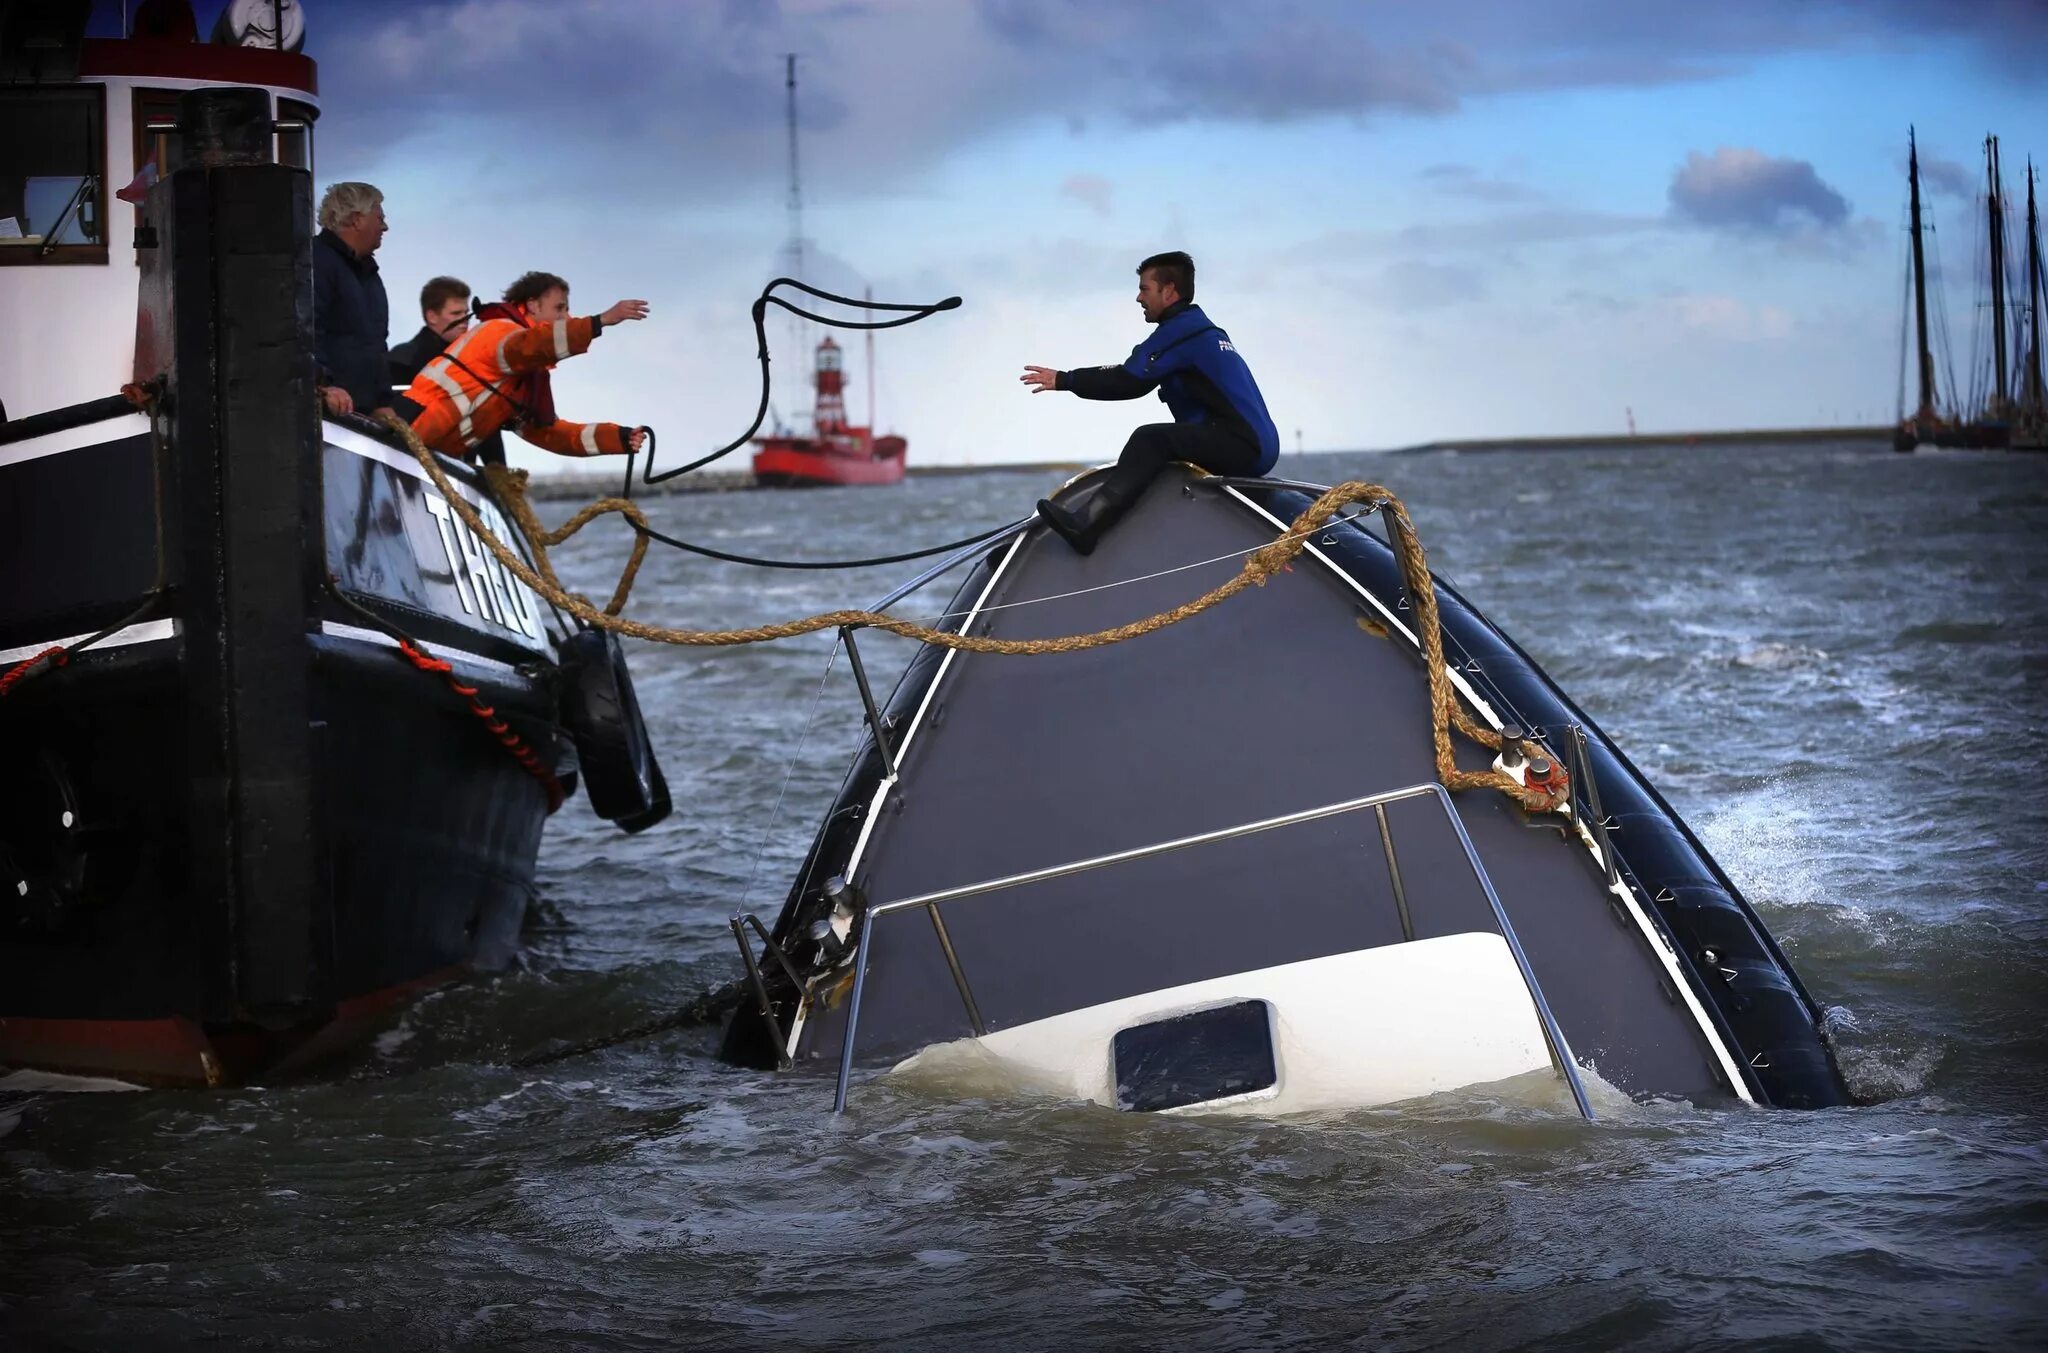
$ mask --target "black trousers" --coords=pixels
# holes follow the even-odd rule
[[[1248,475],[1256,472],[1261,450],[1247,432],[1221,424],[1162,423],[1142,426],[1134,430],[1099,493],[1126,506],[1136,500],[1154,477],[1171,461],[1185,461],[1222,475]]]

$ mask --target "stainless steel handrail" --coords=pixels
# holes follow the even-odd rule
[[[1547,1003],[1504,908],[1442,784],[1430,782],[1146,846],[883,903],[869,908],[862,924],[853,990],[848,1006],[833,1113],[844,1113],[851,1078],[858,1022],[876,933],[874,923],[880,917],[915,908],[935,909],[938,905],[1206,844],[1264,832],[1433,793],[1456,832],[1467,859],[1488,900],[1536,1010],[1556,1069],[1569,1085],[1581,1114],[1590,1121],[1595,1117],[1567,1041]],[[969,1014],[979,1024],[978,1011]]]
[[[881,612],[919,590],[952,569],[1008,541],[1031,526],[1035,518],[1027,517],[1009,525],[993,536],[966,547],[942,560],[893,590],[880,600],[870,606],[870,610]]]

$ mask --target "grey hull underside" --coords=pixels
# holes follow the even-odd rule
[[[1272,580],[1180,625],[1103,650],[1030,657],[954,654],[898,727],[900,773],[851,864],[851,880],[870,905],[1188,836],[1435,780],[1425,674],[1419,655],[1338,571],[1304,555]],[[1367,947],[1498,928],[1442,811],[1427,797],[1387,810],[1407,910],[1406,927],[1373,814],[1355,813],[948,904],[943,925],[987,1030],[1147,991]],[[1650,938],[1610,897],[1600,863],[1551,816],[1532,820],[1492,789],[1458,793],[1455,806],[1576,1059],[1628,1094],[1721,1103],[1733,1096],[1708,1028],[1682,998]],[[986,569],[961,592],[954,609],[982,603],[970,632],[1017,639],[1100,630],[1174,607],[1234,574],[1242,552],[1272,541],[1275,526],[1230,492],[1177,469],[1161,478],[1089,558],[1037,530],[998,555],[985,599]],[[887,916],[868,971],[856,1053],[866,1061],[975,1032],[934,925],[916,911]],[[842,981],[834,1000],[810,1013],[795,1046],[799,1059],[839,1056],[846,1005]],[[1491,754],[1455,738],[1461,766],[1484,769]],[[1216,561],[1156,578],[1145,575],[1203,558]],[[1371,1055],[1372,1030],[1359,1030],[1361,1055]],[[877,785],[848,785],[861,802]]]

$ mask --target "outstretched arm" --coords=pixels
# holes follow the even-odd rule
[[[569,318],[522,329],[502,343],[501,350],[509,374],[519,374],[555,363],[585,352],[606,327],[646,318],[650,307],[644,300],[621,300],[596,317]]]
[[[1027,364],[1020,379],[1034,394],[1055,390],[1071,392],[1084,399],[1099,400],[1120,400],[1136,398],[1151,392],[1157,386],[1157,382],[1132,375],[1122,367],[1108,366],[1063,371]]]
[[[582,424],[559,420],[548,425],[520,424],[517,428],[520,437],[531,444],[560,455],[575,457],[622,454],[630,450],[638,450],[644,442],[644,431],[640,429],[629,430],[612,423]]]

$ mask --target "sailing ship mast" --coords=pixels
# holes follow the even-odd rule
[[[1931,351],[1928,324],[1921,193],[1917,162],[1917,146],[1913,129],[1909,128],[1909,169],[1912,267],[1916,324],[1919,379],[1919,403],[1914,418],[1915,431],[1922,440],[1932,436],[1936,419],[1935,404],[1934,367]]]
[[[1994,353],[1994,400],[1986,414],[1993,419],[2004,419],[2010,412],[2005,281],[2004,209],[1997,136],[1986,137],[1988,233],[1991,275],[1992,329]]]
[[[2027,244],[2028,248],[2027,293],[2029,352],[2026,359],[2024,404],[2037,421],[2048,417],[2048,391],[2044,391],[2043,355],[2041,330],[2044,309],[2048,309],[2048,292],[2044,292],[2040,235],[2035,192],[2036,172],[2030,159],[2027,168]]]

